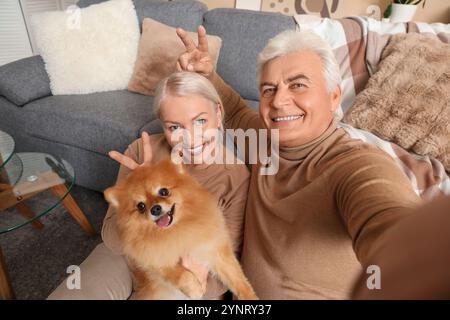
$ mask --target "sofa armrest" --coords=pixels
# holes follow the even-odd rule
[[[15,61],[0,67],[0,94],[18,106],[22,106],[30,101],[51,95],[50,82],[49,78],[45,69],[45,65],[40,55],[31,57]]]

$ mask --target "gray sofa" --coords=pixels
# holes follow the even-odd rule
[[[125,90],[79,95],[65,95],[53,96],[50,91],[49,82],[43,61],[40,56],[33,56],[0,67],[0,130],[6,131],[14,137],[18,152],[28,151],[49,153],[67,160],[73,165],[76,173],[76,184],[94,190],[101,191],[114,183],[119,165],[107,156],[109,150],[123,150],[144,131],[155,133],[162,131],[151,109],[153,98],[129,92]],[[247,100],[252,107],[257,108],[259,96],[255,81],[257,53],[265,46],[267,40],[286,29],[295,29],[295,23],[292,17],[279,14],[232,9],[216,9],[208,11],[205,5],[196,1],[171,1],[134,0],[139,20],[149,17],[175,27],[179,26],[194,32],[199,24],[203,24],[209,34],[220,36],[223,41],[217,68],[218,73]],[[79,0],[78,5],[82,8],[94,3],[103,2],[98,0]]]

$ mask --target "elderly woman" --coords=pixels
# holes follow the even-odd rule
[[[149,135],[143,131],[142,136],[129,145],[124,154],[114,151],[110,151],[110,156],[121,164],[117,180],[123,179],[131,170],[145,163],[155,163],[164,158],[174,155],[183,157],[186,170],[215,196],[223,212],[236,254],[239,255],[242,239],[243,223],[249,180],[249,172],[245,165],[241,164],[231,151],[223,147],[221,136],[222,121],[224,114],[221,100],[211,83],[204,76],[187,72],[178,72],[161,81],[158,87],[154,101],[154,109],[162,123],[164,134]],[[81,289],[68,290],[64,282],[50,295],[49,299],[128,299],[132,293],[132,277],[125,260],[121,255],[121,245],[116,228],[116,212],[110,207],[107,212],[102,229],[103,244],[99,245],[81,266]],[[204,298],[218,298],[227,290],[216,280],[209,277]],[[196,265],[186,256],[181,263],[190,270],[196,270]],[[224,158],[233,159],[232,164],[225,164]],[[193,138],[186,140],[186,135]]]

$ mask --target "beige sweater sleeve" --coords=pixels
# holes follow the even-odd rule
[[[116,214],[115,209],[109,206],[106,215],[104,219],[101,233],[104,244],[112,251],[117,254],[122,254],[122,246],[119,239],[116,226]],[[141,163],[141,158],[140,153],[139,142],[140,138],[129,145],[124,154],[132,159],[138,163]],[[119,171],[116,183],[120,181],[126,177],[131,171],[131,170],[124,166],[120,165]]]
[[[354,250],[361,264],[365,265],[372,251],[376,250],[382,240],[388,231],[413,212],[414,208],[420,203],[420,199],[413,190],[408,179],[389,156],[378,150],[359,150],[343,160],[330,178],[329,188],[334,188],[335,202],[353,241]]]
[[[450,299],[450,274],[449,270],[450,262],[450,234],[449,230],[450,222],[450,196],[435,199],[419,207],[414,214],[397,225],[383,240],[382,250],[374,253],[367,265],[376,265],[380,267],[382,278],[381,289],[375,290],[369,290],[367,286],[367,280],[370,275],[364,271],[356,283],[353,298],[358,299],[404,299],[408,300],[425,299],[435,299],[439,300]]]
[[[225,83],[217,73],[214,73],[210,80],[218,92],[222,101],[225,113],[224,123],[226,128],[233,129],[242,129],[246,130],[251,128],[256,129],[263,128],[259,115],[255,110],[251,109],[238,93]]]

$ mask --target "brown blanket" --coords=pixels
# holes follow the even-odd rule
[[[375,74],[370,78],[366,87],[356,98],[354,103],[344,116],[344,121],[356,127],[367,130],[386,140],[390,141],[418,154],[431,156],[441,161],[448,172],[450,172],[450,46],[432,37],[419,34],[399,34],[392,37],[382,54],[382,59]]]

